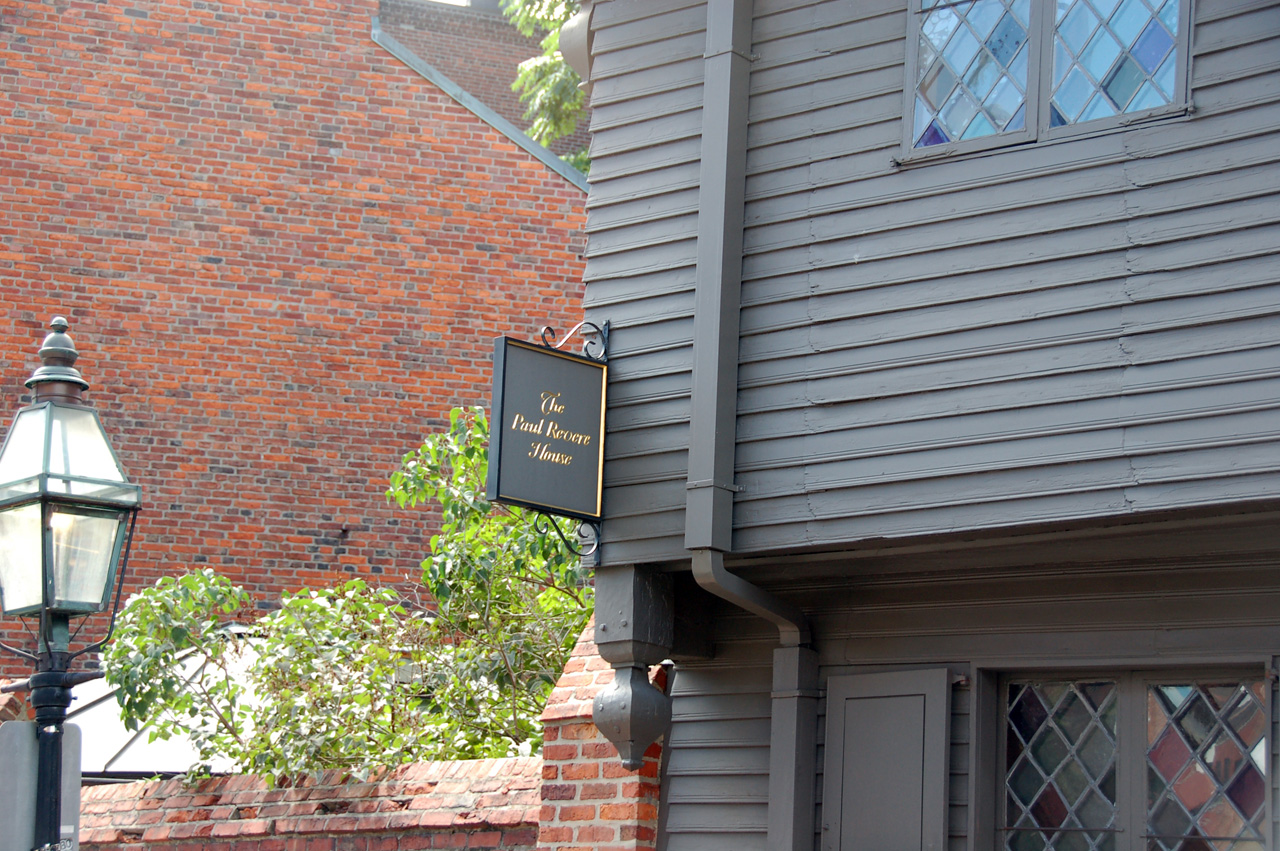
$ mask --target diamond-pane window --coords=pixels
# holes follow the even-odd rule
[[[1056,27],[1053,78],[1055,82],[1052,99],[1069,123],[1084,119],[1084,109],[1073,108],[1083,96],[1086,100],[1097,93],[1106,98],[1113,114],[1137,112],[1169,105],[1173,96],[1157,85],[1150,85],[1177,44],[1177,17],[1172,15],[1173,29],[1159,16],[1164,6],[1144,0],[1124,0],[1108,17],[1105,5],[1101,11],[1095,8],[1093,0],[1075,0]],[[1080,90],[1087,83],[1088,92]]]
[[[1110,679],[1050,680],[1008,678],[1003,688],[1005,758],[1000,833],[1003,851],[1225,851],[1265,851],[1269,789],[1269,684],[1264,680],[1152,679],[1127,672]]]
[[[1014,13],[1012,0],[977,0],[955,6],[941,6],[926,10],[921,26],[917,56],[920,65],[916,85],[917,92],[928,109],[914,118],[913,147],[921,148],[956,140],[976,138],[1004,132],[1025,98],[1021,88],[1002,90],[1001,97],[990,105],[986,102],[997,82],[1025,79],[1025,72],[1017,74],[1013,66],[1027,38],[1027,32]]]
[[[993,137],[1009,142],[1032,140],[1047,131],[1140,113],[1159,114],[1186,98],[1178,77],[1188,42],[1180,0],[1058,0],[1034,4],[1027,0],[968,0],[961,2],[922,0],[914,42],[914,103],[924,106],[909,117],[909,147],[918,150]],[[1049,80],[1042,97],[1038,80]],[[989,140],[978,147],[988,147],[999,142]]]
[[[1147,815],[1148,848],[1152,851],[1170,851],[1188,847],[1188,837],[1195,837],[1201,848],[1260,849],[1263,838],[1261,822],[1266,794],[1265,762],[1256,761],[1248,754],[1263,740],[1267,714],[1261,682],[1236,683],[1193,683],[1149,686],[1147,737],[1148,808]]]
[[[1008,687],[1006,737],[1010,763],[1006,776],[1006,848],[1015,851],[1026,848],[1112,849],[1116,810],[1113,766],[1117,752],[1114,707],[1117,692],[1111,682],[1063,682],[1011,682]]]

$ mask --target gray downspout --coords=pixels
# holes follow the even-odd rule
[[[814,843],[815,815],[817,710],[819,693],[818,656],[812,646],[808,620],[799,609],[728,572],[723,565],[723,553],[711,550],[693,550],[693,575],[701,587],[773,623],[778,628],[782,645],[773,651],[767,848],[771,851],[811,851]]]
[[[807,619],[799,609],[725,570],[722,553],[731,551],[736,437],[737,380],[752,16],[752,0],[708,0],[704,87],[689,465],[686,505],[686,547],[691,550],[693,575],[704,589],[766,619],[778,627],[782,646],[774,651],[769,778],[768,847],[772,851],[799,851],[813,848],[818,666]]]

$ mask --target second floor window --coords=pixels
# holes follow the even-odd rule
[[[918,0],[909,69],[914,105],[906,147],[912,152],[959,151],[1034,140],[1071,132],[1078,125],[1096,122],[1099,129],[1139,117],[1159,115],[1186,107],[1187,13],[1185,0],[971,0],[964,2]]]

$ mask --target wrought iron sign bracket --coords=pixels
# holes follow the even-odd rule
[[[533,528],[542,533],[553,532],[575,556],[581,560],[584,566],[599,567],[599,549],[601,534],[601,527],[599,523],[579,519],[575,530],[569,535],[561,528],[556,516],[537,510]]]
[[[559,342],[554,342],[558,333],[550,326],[544,326],[541,330],[542,343],[545,348],[556,350],[562,349],[572,338],[575,333],[581,332],[585,339],[581,351],[582,355],[602,363],[608,363],[608,342],[610,326],[608,320],[601,326],[589,321],[582,321],[569,330]]]
[[[599,549],[601,538],[601,526],[599,522],[579,520],[573,532],[567,535],[561,527],[556,515],[541,511],[536,511],[535,529],[543,533],[553,532],[575,556],[579,557],[586,566],[599,566]],[[541,342],[546,349],[563,350],[577,333],[584,339],[580,351],[583,356],[601,363],[607,363],[610,325],[607,320],[601,325],[584,320],[573,327],[557,340],[558,332],[551,326],[544,326],[541,330]]]

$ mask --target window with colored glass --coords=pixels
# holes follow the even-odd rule
[[[1010,851],[1265,851],[1268,769],[1269,687],[1263,679],[1208,680],[1127,676],[1073,680],[1011,680],[1006,684],[1004,799],[1000,846]]]
[[[923,0],[915,19],[910,85],[914,90],[914,108],[906,123],[910,126],[907,148],[916,153],[971,149],[1033,140],[1070,132],[1079,125],[1108,126],[1143,116],[1155,116],[1184,109],[1186,102],[1187,11],[1184,0],[971,0],[964,2]]]

